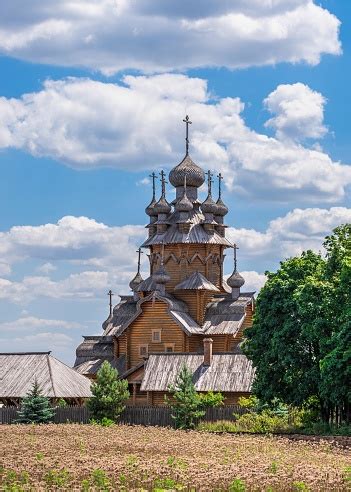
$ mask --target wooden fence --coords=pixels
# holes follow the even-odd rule
[[[174,426],[174,421],[171,416],[172,411],[169,407],[163,406],[158,407],[146,406],[127,406],[120,418],[120,423],[129,425],[162,426]],[[69,406],[61,408],[55,408],[54,423],[66,423],[68,422],[88,424],[91,417],[87,407]],[[245,414],[247,409],[234,405],[233,406],[217,407],[207,409],[206,414],[203,419],[206,421],[229,420],[235,420],[234,414]],[[14,407],[2,407],[0,410],[0,424],[8,424],[15,423],[17,416],[18,408]]]

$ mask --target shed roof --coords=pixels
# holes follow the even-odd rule
[[[229,353],[214,354],[212,358],[212,362],[210,366],[203,366],[204,355],[200,354],[190,354],[164,353],[162,354],[150,354],[146,364],[144,376],[140,391],[167,391],[169,385],[175,383],[177,376],[184,365],[190,369],[193,375],[193,380],[196,390],[201,391],[243,392],[250,392],[255,372],[251,362],[245,355]]]
[[[51,355],[50,352],[25,352],[23,353],[0,353],[0,398],[22,398],[26,396],[31,389],[36,379],[44,396],[51,398],[86,398],[91,396],[89,380]]]

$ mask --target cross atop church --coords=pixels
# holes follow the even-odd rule
[[[212,189],[212,184],[213,180],[212,179],[213,175],[209,169],[206,174],[207,174],[208,184],[208,194],[211,195]]]
[[[221,197],[221,183],[224,178],[223,177],[221,173],[220,173],[217,175],[218,179],[219,195],[219,200]]]
[[[184,120],[183,118],[183,121],[186,125],[186,155],[190,154],[189,153],[189,125],[192,124],[188,115],[187,114]]]
[[[155,172],[154,172],[150,175],[148,176],[152,179],[153,195],[153,199],[155,199],[155,192],[156,188],[155,185],[156,177],[157,177]]]
[[[161,178],[162,190],[162,195],[164,198],[165,194],[165,187],[166,181],[165,177],[166,175],[164,171],[162,169],[160,173]]]
[[[112,298],[114,294],[113,294],[112,290],[109,290],[107,294],[109,297],[109,314],[111,317],[112,313]]]
[[[233,245],[234,255],[234,271],[237,271],[237,250],[240,248],[235,244]]]
[[[141,254],[143,254],[143,252],[142,252],[140,247],[137,251],[138,255],[138,266],[137,273],[140,273],[141,259]]]

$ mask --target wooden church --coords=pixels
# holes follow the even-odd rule
[[[206,173],[190,158],[188,132],[190,122],[188,116],[184,120],[186,127],[186,154],[182,161],[169,172],[169,181],[176,191],[176,197],[171,203],[167,200],[165,172],[161,171],[161,197],[156,201],[156,174],[152,173],[153,187],[152,200],[145,210],[149,218],[148,237],[141,247],[147,249],[150,266],[150,276],[143,280],[140,271],[140,248],[137,274],[129,283],[133,295],[120,295],[121,300],[113,309],[110,301],[110,315],[104,323],[102,336],[86,336],[76,351],[75,370],[88,377],[94,378],[103,361],[108,360],[130,384],[131,398],[130,404],[164,405],[164,395],[184,364],[192,371],[194,383],[198,391],[222,391],[227,404],[236,403],[239,397],[250,393],[254,370],[249,360],[241,353],[240,346],[245,328],[251,326],[254,307],[254,292],[240,292],[245,280],[237,270],[236,252],[237,247],[226,238],[226,227],[224,220],[228,210],[221,197],[222,175],[218,174],[218,198],[216,202],[212,195],[213,176],[210,171]],[[227,248],[234,250],[234,271],[226,282],[223,277],[223,264]],[[207,179],[208,194],[204,201],[199,200],[198,191]]]

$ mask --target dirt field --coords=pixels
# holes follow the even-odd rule
[[[342,447],[334,441],[297,441],[274,437],[220,435],[179,431],[164,428],[116,426],[105,428],[95,426],[71,424],[64,425],[26,426],[22,425],[0,426],[1,444],[1,490],[17,492],[23,490],[152,490],[233,491],[255,490],[274,491],[301,490],[324,491],[351,490],[351,453],[345,440]]]

